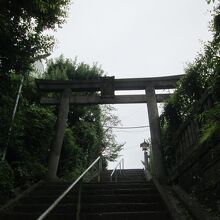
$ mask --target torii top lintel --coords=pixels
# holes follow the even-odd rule
[[[63,90],[67,88],[71,88],[73,92],[74,91],[102,91],[100,90],[107,88],[105,87],[110,87],[114,90],[143,90],[147,88],[148,87],[152,87],[156,89],[171,89],[176,88],[176,82],[184,75],[175,75],[173,76],[154,77],[146,78],[134,78],[116,79],[113,77],[100,77],[99,79],[81,80],[37,80],[38,87],[42,91],[50,92],[55,91],[59,91]]]
[[[115,95],[115,91],[120,90],[145,90],[150,88],[155,89],[171,89],[176,87],[176,82],[180,79],[182,75],[176,75],[174,76],[161,77],[145,78],[136,78],[118,79],[114,79],[114,77],[100,77],[99,79],[81,80],[37,80],[37,83],[40,90],[44,92],[61,92],[67,89],[71,89],[73,93],[74,92],[89,91],[101,91],[101,95],[95,93],[88,95],[70,95],[70,104],[116,104],[139,103],[146,103],[147,99],[146,95]],[[61,99],[58,97],[41,97],[41,104],[51,105],[55,105],[59,104]],[[169,98],[170,94],[156,94],[156,102],[163,102]]]

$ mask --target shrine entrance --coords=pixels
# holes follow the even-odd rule
[[[154,171],[156,176],[159,180],[163,180],[165,177],[165,171],[162,158],[162,154],[160,132],[159,117],[157,103],[163,102],[169,98],[170,94],[156,94],[156,90],[173,89],[176,87],[176,82],[180,79],[182,75],[177,75],[173,76],[144,78],[138,78],[116,79],[113,77],[100,77],[99,79],[85,80],[37,80],[37,85],[42,93],[41,104],[48,105],[59,105],[59,110],[57,118],[55,135],[49,158],[48,171],[48,179],[52,180],[56,179],[57,170],[62,147],[67,117],[68,119],[69,106],[73,104],[117,104],[140,103],[146,103],[147,105],[152,147],[153,161]],[[123,90],[145,90],[146,95],[115,95],[115,91],[121,91]],[[59,98],[55,97],[47,97],[46,94],[51,92],[60,93]],[[77,95],[77,92],[97,92],[91,95]]]

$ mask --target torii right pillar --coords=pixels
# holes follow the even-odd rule
[[[161,145],[160,125],[159,118],[159,116],[156,97],[155,88],[151,87],[149,87],[145,89],[146,93],[147,104],[149,121],[151,138],[152,147],[153,163],[153,173],[156,177],[158,180],[163,182],[165,179],[165,170],[163,162],[162,150]]]

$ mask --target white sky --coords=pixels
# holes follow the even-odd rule
[[[62,54],[67,58],[73,58],[78,57],[78,61],[82,61],[91,64],[98,62],[107,74],[116,78],[144,77],[183,74],[186,63],[193,60],[202,47],[202,42],[210,39],[211,34],[209,33],[210,9],[205,0],[120,0],[74,0],[69,12],[69,16],[65,25],[54,34],[57,41],[57,45],[51,57],[54,58]],[[122,143],[126,142],[124,149],[121,153],[125,160],[125,168],[142,168],[143,166],[140,161],[143,160],[143,154],[139,146],[142,141],[149,138],[149,129],[138,129],[131,131],[115,132],[118,142]],[[123,126],[131,126],[148,125],[147,106],[143,104],[115,105],[117,111],[116,113],[122,121]],[[116,164],[110,164],[111,169]]]

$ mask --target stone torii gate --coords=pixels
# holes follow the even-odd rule
[[[159,116],[158,112],[157,103],[164,102],[169,96],[169,94],[156,94],[155,90],[168,89],[172,89],[176,87],[176,83],[182,75],[177,75],[173,76],[144,78],[115,79],[114,77],[100,77],[99,79],[85,80],[37,80],[37,84],[41,92],[45,93],[52,92],[61,93],[60,98],[54,97],[49,97],[41,96],[41,104],[48,105],[59,105],[59,110],[56,125],[55,137],[50,152],[48,168],[48,179],[53,180],[57,178],[57,170],[66,126],[66,122],[68,118],[69,106],[71,104],[112,104],[147,103],[151,138],[154,168],[155,175],[159,180],[163,180],[165,177],[165,170],[163,164],[160,134]],[[115,91],[120,91],[122,90],[145,90],[146,95],[115,95]],[[77,95],[77,92],[86,92],[84,91],[95,92],[101,92],[101,94],[95,93],[92,95]]]

